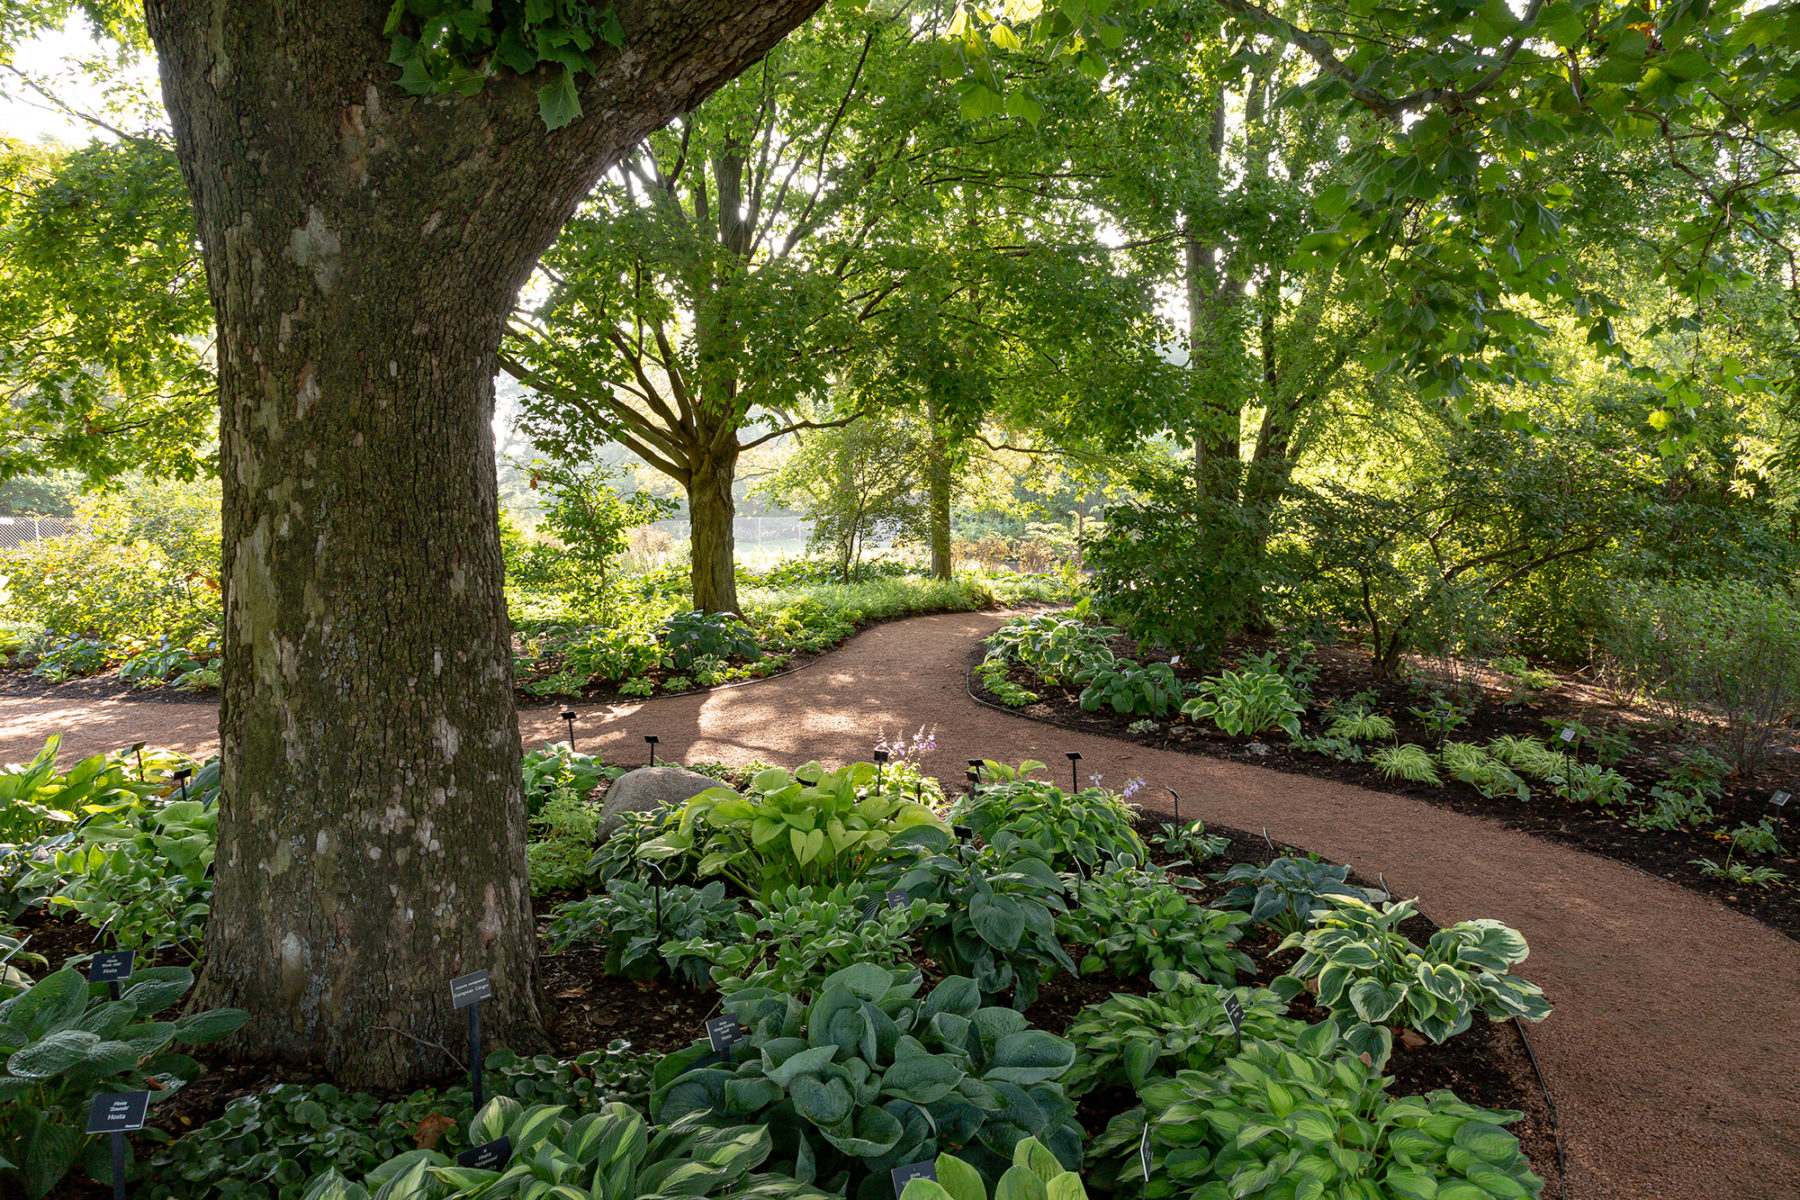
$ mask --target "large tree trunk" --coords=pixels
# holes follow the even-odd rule
[[[737,454],[737,442],[727,439],[728,444],[716,455],[698,457],[687,483],[691,528],[691,582],[695,609],[705,612],[739,612],[735,581],[735,504],[733,492]]]
[[[444,1073],[462,1030],[447,993],[450,976],[487,968],[496,992],[483,1020],[496,1039],[527,1046],[540,1036],[517,739],[499,549],[491,430],[492,378],[502,324],[533,263],[597,173],[650,131],[756,59],[819,0],[690,0],[620,6],[628,45],[581,86],[587,117],[553,135],[542,128],[534,92],[545,80],[498,74],[476,98],[403,96],[382,30],[388,0],[148,0],[147,12],[185,176],[196,208],[218,328],[225,602],[220,843],[202,1000],[251,1011],[238,1045],[248,1053],[323,1063],[348,1084],[393,1086]]]

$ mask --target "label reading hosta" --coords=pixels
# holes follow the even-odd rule
[[[908,906],[909,898],[906,892],[897,890],[891,890],[885,893],[885,902],[888,907],[894,909],[903,909]]]
[[[1780,808],[1784,807],[1791,798],[1790,793],[1783,791],[1777,791],[1771,798],[1771,802],[1775,807]]]
[[[704,1025],[705,1032],[713,1051],[724,1052],[741,1039],[743,1035],[743,1030],[736,1018],[728,1015],[709,1018]]]
[[[1570,727],[1566,727],[1561,731],[1560,738],[1566,743],[1571,743],[1575,740],[1576,734],[1574,729]]]
[[[512,1149],[510,1139],[505,1136],[470,1149],[459,1154],[456,1161],[459,1166],[487,1170],[502,1170],[510,1160]]]
[[[97,954],[90,960],[87,976],[90,982],[116,982],[128,979],[133,971],[135,950],[122,950]]]
[[[914,1179],[925,1179],[933,1182],[937,1181],[935,1166],[935,1160],[925,1160],[891,1169],[891,1177],[895,1196],[899,1197],[909,1182]]]
[[[1147,1120],[1140,1138],[1139,1153],[1144,1180],[1148,1181],[1151,1173],[1152,1159],[1150,1144],[1150,1126]]]
[[[1223,997],[1222,1006],[1232,1025],[1235,1034],[1241,1033],[1244,1011],[1241,1003],[1236,995],[1228,993]]]
[[[454,1007],[458,1009],[465,1008],[472,1004],[492,998],[493,993],[488,971],[482,970],[454,978],[450,982],[451,993]]]
[[[149,1098],[148,1090],[123,1093],[107,1093],[96,1096],[91,1105],[85,1130],[87,1134],[118,1133],[142,1129],[145,1123]]]

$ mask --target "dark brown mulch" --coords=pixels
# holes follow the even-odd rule
[[[1155,733],[1133,733],[1127,728],[1140,717],[1081,709],[1078,689],[1050,686],[1016,666],[1010,678],[1040,695],[1040,702],[1018,709],[1002,707],[971,669],[968,684],[976,698],[1021,716],[1163,749],[1215,757],[1407,795],[1605,856],[1712,897],[1800,941],[1800,829],[1778,824],[1785,853],[1742,861],[1771,866],[1789,877],[1788,884],[1761,889],[1703,876],[1691,861],[1702,857],[1723,863],[1729,846],[1724,831],[1777,814],[1769,799],[1778,790],[1800,795],[1800,752],[1784,742],[1751,780],[1727,778],[1722,799],[1712,803],[1720,823],[1715,830],[1644,831],[1626,824],[1631,804],[1612,811],[1571,806],[1534,781],[1531,799],[1484,798],[1473,787],[1448,778],[1441,787],[1386,779],[1369,763],[1345,762],[1293,749],[1283,734],[1232,738],[1213,728],[1160,719]],[[1526,702],[1508,703],[1509,689],[1482,685],[1468,723],[1449,734],[1451,740],[1482,742],[1501,734],[1553,739],[1551,720],[1577,720],[1591,729],[1618,728],[1631,739],[1632,751],[1611,766],[1633,784],[1633,797],[1649,801],[1649,792],[1696,744],[1660,727],[1642,712],[1615,703],[1590,682],[1573,673],[1553,671],[1559,682]],[[1367,648],[1339,643],[1319,648],[1312,659],[1320,670],[1302,728],[1318,735],[1326,723],[1325,704],[1369,689],[1377,694],[1375,709],[1395,720],[1397,740],[1435,749],[1439,738],[1407,710],[1429,706],[1430,685],[1375,677]],[[1182,662],[1173,668],[1184,682],[1198,681],[1205,672]],[[1137,646],[1121,638],[1115,652],[1132,657]],[[1800,803],[1792,803],[1786,812],[1800,824]],[[1269,648],[1249,641],[1232,652]],[[983,652],[977,646],[969,660],[972,668]],[[1581,760],[1593,763],[1593,751],[1583,750]]]

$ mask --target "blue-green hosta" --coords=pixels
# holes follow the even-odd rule
[[[1254,963],[1236,947],[1250,918],[1244,912],[1206,908],[1160,871],[1138,869],[1127,858],[1077,884],[1077,906],[1056,918],[1058,940],[1086,949],[1078,963],[1082,975],[1108,971],[1121,976],[1139,976],[1149,971],[1188,970],[1219,983],[1233,984],[1239,971],[1253,971]]]
[[[561,1105],[522,1106],[510,1097],[495,1097],[469,1122],[469,1144],[482,1145],[505,1137],[511,1143],[511,1159],[500,1170],[455,1166],[447,1156],[431,1148],[408,1151],[370,1170],[359,1184],[332,1169],[311,1180],[303,1196],[308,1200],[438,1200],[474,1200],[478,1197],[540,1197],[557,1200],[650,1200],[661,1197],[732,1197],[736,1200],[828,1200],[824,1193],[786,1176],[753,1173],[771,1154],[769,1130],[752,1125],[713,1126],[693,1119],[653,1130],[636,1110],[619,1103],[570,1119]]]
[[[1213,1070],[1237,1050],[1238,1035],[1224,1009],[1224,996],[1234,993],[1242,1009],[1242,1037],[1293,1044],[1309,1026],[1286,1015],[1288,1005],[1266,988],[1224,989],[1189,972],[1157,971],[1150,976],[1156,990],[1145,996],[1117,994],[1078,1013],[1066,1032],[1078,1051],[1076,1061],[1061,1082],[1072,1097],[1103,1087],[1139,1088],[1152,1078],[1170,1076],[1181,1070]]]
[[[1136,816],[1131,807],[1112,793],[1097,787],[1070,794],[1048,782],[1021,778],[985,783],[951,807],[950,821],[967,826],[981,840],[995,845],[1007,833],[1031,847],[1057,869],[1094,868],[1127,854],[1142,862],[1148,858],[1147,848],[1135,828]],[[981,772],[984,779],[996,779],[1001,764],[985,762]],[[1020,766],[1041,768],[1042,764],[1028,763]]]
[[[744,990],[723,1003],[749,1032],[718,1063],[704,1041],[668,1057],[657,1069],[653,1116],[660,1122],[699,1117],[722,1124],[752,1123],[770,1131],[777,1168],[841,1194],[891,1195],[887,1171],[952,1149],[991,1181],[999,1181],[1021,1139],[1037,1137],[1071,1170],[1081,1164],[1081,1131],[1074,1121],[1074,1106],[1057,1082],[1075,1058],[1071,1043],[1029,1026],[1019,1012],[983,1006],[979,989],[966,977],[950,976],[923,998],[916,996],[923,977],[862,962],[830,976],[809,1005],[780,992]]]
[[[754,896],[766,896],[780,888],[795,886],[836,886],[856,882],[874,865],[900,850],[895,841],[912,830],[933,829],[948,837],[948,827],[926,806],[887,786],[892,782],[871,763],[853,763],[830,773],[813,761],[792,772],[772,767],[752,777],[745,797],[724,788],[708,789],[683,805],[675,828],[640,846],[639,855],[654,861],[680,857],[704,850],[698,869],[700,876],[723,875]]]
[[[1075,681],[1084,685],[1079,697],[1081,708],[1092,713],[1108,706],[1118,714],[1163,718],[1176,710],[1182,699],[1181,685],[1170,666],[1159,661],[1141,666],[1126,659],[1110,662],[1092,662],[1075,672]]]
[[[1529,955],[1528,945],[1520,933],[1494,920],[1470,920],[1440,930],[1420,949],[1398,929],[1416,910],[1416,901],[1408,900],[1376,906],[1350,901],[1315,917],[1311,929],[1290,934],[1279,947],[1303,951],[1289,973],[1274,980],[1271,988],[1288,1000],[1310,988],[1322,1006],[1347,1023],[1346,1038],[1361,1052],[1369,1053],[1377,1067],[1385,1063],[1392,1049],[1391,1025],[1411,1029],[1437,1043],[1467,1029],[1477,1009],[1496,1021],[1512,1017],[1538,1021],[1552,1011],[1540,988],[1509,972]]]
[[[1181,714],[1194,722],[1208,720],[1229,736],[1253,735],[1279,728],[1295,739],[1300,735],[1299,717],[1304,709],[1287,678],[1276,672],[1251,670],[1237,671],[1225,670],[1217,677],[1207,678],[1200,684],[1200,694],[1182,705]]]
[[[1139,1192],[1149,1200],[1517,1200],[1540,1195],[1543,1185],[1504,1126],[1521,1114],[1476,1108],[1441,1090],[1422,1097],[1388,1097],[1388,1081],[1363,1061],[1332,1020],[1310,1026],[1293,1046],[1246,1038],[1245,1049],[1211,1072],[1187,1071],[1142,1087],[1142,1105],[1114,1119],[1089,1152],[1102,1165],[1094,1174],[1114,1176],[1122,1193]],[[1151,1175],[1145,1183],[1138,1148],[1148,1123]]]
[[[201,1068],[192,1058],[168,1050],[174,1042],[191,1045],[214,1041],[240,1028],[249,1015],[237,1009],[220,1009],[190,1013],[171,1021],[151,1020],[178,1002],[193,984],[193,973],[181,967],[151,967],[136,972],[115,1002],[104,984],[91,984],[75,969],[62,968],[0,1002],[0,1171],[0,1192],[14,1185],[31,1197],[42,1197],[83,1157],[93,1178],[106,1179],[106,1146],[83,1132],[90,1100],[98,1093],[149,1088],[159,1100],[197,1077]]]
[[[1342,899],[1364,900],[1364,891],[1347,882],[1348,867],[1282,855],[1265,864],[1238,863],[1211,878],[1237,885],[1217,900],[1220,906],[1247,909],[1252,920],[1286,934],[1306,927],[1315,914],[1327,910]]]

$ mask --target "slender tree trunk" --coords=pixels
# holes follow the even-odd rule
[[[937,406],[934,399],[927,404],[928,433],[930,440],[927,462],[928,508],[928,533],[931,556],[931,573],[934,578],[947,581],[953,577],[953,565],[951,551],[951,481],[952,469],[947,437],[941,427]]]
[[[538,79],[497,74],[475,98],[403,96],[382,30],[387,0],[148,0],[147,13],[186,182],[195,205],[218,329],[225,596],[220,841],[202,1003],[241,1005],[252,1017],[235,1044],[248,1054],[322,1063],[347,1084],[394,1086],[444,1074],[463,1027],[447,993],[450,976],[486,968],[495,989],[483,1022],[493,1040],[528,1047],[541,1037],[491,433],[492,381],[502,324],[535,260],[595,176],[628,147],[751,62],[816,7],[816,0],[681,0],[620,6],[629,52],[609,57],[581,89],[589,116],[552,135],[537,116]]]
[[[730,439],[724,449],[711,457],[698,456],[687,483],[691,528],[691,582],[695,609],[706,612],[739,612],[735,581],[735,506],[733,491],[738,445]]]

